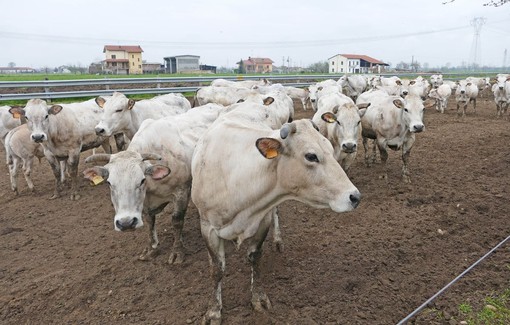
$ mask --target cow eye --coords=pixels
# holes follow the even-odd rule
[[[408,109],[406,108],[403,110],[406,112],[408,112]]]
[[[49,115],[47,115],[46,114],[45,119],[48,119]]]
[[[122,112],[123,109],[118,109],[116,110],[114,111],[116,112]]]
[[[109,186],[111,186],[111,184],[107,179],[106,182],[108,185]]]
[[[143,178],[140,183],[140,187],[141,186],[145,183],[145,180],[147,179]]]
[[[361,123],[361,119],[360,122],[359,120],[357,124],[359,125]]]
[[[319,161],[316,155],[311,153],[306,153],[308,154],[305,154],[306,161],[307,160],[311,162],[316,162],[318,163]]]

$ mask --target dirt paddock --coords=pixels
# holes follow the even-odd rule
[[[317,210],[296,202],[287,202],[280,207],[284,252],[279,254],[270,238],[266,241],[262,261],[262,273],[265,278],[264,287],[272,303],[272,309],[265,313],[253,312],[250,305],[250,271],[243,247],[237,252],[231,244],[227,249],[227,268],[223,288],[223,324],[395,324],[436,292],[510,233],[510,121],[496,118],[494,101],[480,98],[476,115],[470,108],[465,118],[457,118],[452,97],[444,115],[432,109],[425,112],[426,131],[418,135],[410,158],[411,184],[402,183],[400,173],[402,164],[399,153],[390,151],[388,180],[380,179],[382,166],[364,167],[362,147],[350,173],[351,179],[364,195],[359,208],[352,212],[340,214],[327,210]],[[157,226],[161,241],[160,254],[150,261],[139,262],[136,258],[148,244],[147,228],[122,234],[113,230],[113,211],[107,186],[92,187],[85,179],[80,182],[82,198],[77,202],[65,197],[50,201],[54,180],[47,161],[34,166],[35,193],[28,193],[24,179],[19,178],[21,193],[16,197],[10,190],[6,166],[0,164],[0,324],[200,324],[212,287],[206,248],[200,234],[197,210],[190,204],[184,227],[185,263],[175,266],[166,263],[172,242],[171,225],[167,211],[160,215]],[[444,313],[445,318],[439,319],[428,309],[413,320],[417,324],[450,324],[461,319],[458,310],[459,303],[479,301],[484,296],[510,287],[510,242],[499,250],[443,294],[430,307]],[[313,112],[299,109],[296,118],[310,118]],[[80,172],[86,167],[81,161]],[[5,157],[2,146],[0,157]]]

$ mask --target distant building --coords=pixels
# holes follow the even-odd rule
[[[206,71],[210,73],[216,74],[217,68],[217,66],[205,65],[200,65],[199,67],[200,71]]]
[[[180,56],[164,57],[165,63],[165,73],[172,73],[170,74],[179,73],[186,73],[195,72],[200,70],[199,66],[199,62],[200,56],[192,55],[178,55]]]
[[[380,73],[389,65],[381,61],[366,55],[350,54],[338,54],[328,59],[329,73]]]
[[[143,65],[142,66],[143,74],[154,74],[163,73],[164,71],[164,65],[160,63],[156,62],[153,63],[145,62],[141,64]]]
[[[104,61],[102,61],[103,65],[103,73],[120,74],[143,74],[142,65],[142,48],[138,45],[134,46],[118,45],[105,45],[103,51],[106,57]]]
[[[95,62],[97,63],[92,63],[89,65],[88,72],[90,74],[101,74],[103,71],[103,66],[102,62]]]
[[[28,73],[34,73],[36,72],[35,69],[28,67],[0,67],[0,74],[9,74]]]
[[[239,65],[239,70],[244,70],[241,72],[248,73],[271,73],[273,69],[273,65],[271,65],[275,62],[268,58],[252,58],[250,56],[247,60],[243,60],[239,62],[235,63]]]

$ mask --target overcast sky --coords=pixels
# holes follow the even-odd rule
[[[291,66],[306,66],[319,61],[323,61],[339,53],[364,54],[395,65],[401,61],[410,62],[412,57],[419,62],[434,67],[449,63],[454,66],[470,62],[474,33],[470,21],[476,17],[486,17],[486,22],[480,33],[481,65],[502,66],[505,48],[510,48],[510,3],[498,8],[481,6],[489,0],[457,0],[448,4],[442,4],[443,0],[272,0],[245,1],[241,0],[200,0],[180,1],[158,0],[3,0],[1,4],[0,27],[0,67],[14,61],[17,66],[52,67],[68,64],[87,66],[92,62],[104,59],[103,48],[104,44],[127,45],[140,45],[144,51],[143,60],[163,63],[163,57],[186,54],[199,55],[201,64],[234,67],[238,59],[250,57],[270,57],[278,66],[289,57]],[[505,65],[510,65],[510,52]]]

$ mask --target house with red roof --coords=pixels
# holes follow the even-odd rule
[[[142,48],[138,45],[105,45],[104,48],[103,53],[105,53],[105,60],[102,61],[103,68],[103,72],[114,74],[143,74],[142,63]]]
[[[381,73],[389,64],[385,63],[381,61],[366,55],[352,54],[338,54],[328,59],[329,73]]]
[[[241,67],[242,65],[242,69],[244,73],[271,73],[273,69],[273,65],[274,61],[268,58],[254,58],[250,57],[246,60],[243,60],[239,62],[235,63],[237,64]]]

